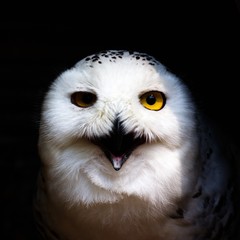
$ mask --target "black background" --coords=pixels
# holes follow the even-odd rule
[[[141,12],[138,7],[131,9],[125,8],[119,12],[105,10],[98,14],[88,11],[87,15],[95,16],[95,20],[85,17],[77,18],[72,22],[44,22],[29,20],[24,21],[16,20],[12,21],[4,20],[0,22],[0,90],[0,143],[1,148],[0,167],[1,199],[2,239],[36,239],[31,206],[32,199],[39,163],[37,148],[38,127],[42,98],[50,83],[63,71],[70,67],[82,58],[97,51],[108,49],[126,49],[149,53],[157,58],[173,72],[184,80],[192,91],[198,105],[215,123],[221,130],[225,138],[232,142],[238,150],[239,145],[239,110],[240,52],[240,17],[238,3],[231,0],[227,1],[201,1],[190,4],[153,5],[148,9],[143,4]],[[100,20],[105,16],[104,22]]]

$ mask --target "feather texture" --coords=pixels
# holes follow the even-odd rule
[[[201,115],[188,89],[180,79],[168,70],[153,57],[144,53],[110,50],[91,55],[80,61],[70,69],[64,72],[54,81],[46,95],[43,105],[39,138],[39,152],[42,162],[41,172],[39,176],[38,191],[35,201],[35,210],[37,222],[44,239],[95,240],[121,239],[136,240],[158,239],[171,240],[230,239],[235,210],[234,205],[234,189],[231,179],[231,168],[211,128]],[[160,102],[159,95],[163,101],[163,105],[158,108]],[[144,97],[145,107],[140,101]]]

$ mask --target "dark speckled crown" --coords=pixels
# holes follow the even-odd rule
[[[88,66],[93,67],[93,65],[91,64],[95,63],[102,64],[102,62],[107,60],[110,62],[115,62],[119,59],[121,59],[125,57],[130,57],[130,59],[139,61],[140,62],[144,65],[145,63],[153,66],[159,64],[157,60],[153,57],[145,53],[136,52],[136,51],[116,50],[104,50],[106,51],[101,51],[95,54],[89,56],[82,60],[91,65]]]

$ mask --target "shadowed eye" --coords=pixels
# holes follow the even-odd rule
[[[71,102],[75,105],[82,108],[86,108],[92,106],[96,101],[97,100],[97,96],[94,94],[90,92],[76,92],[71,95]]]
[[[150,110],[152,110],[156,111],[160,110],[164,107],[166,100],[165,96],[162,92],[156,91],[149,91],[151,92],[147,92],[140,96],[140,103],[146,108]]]

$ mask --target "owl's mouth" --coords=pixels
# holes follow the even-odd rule
[[[125,133],[123,129],[121,121],[117,118],[115,122],[114,121],[114,126],[112,131],[110,135],[98,137],[93,139],[92,141],[95,145],[99,146],[104,153],[107,158],[111,162],[113,167],[116,171],[120,170],[122,166],[126,161],[134,150],[140,145],[144,144],[147,140],[143,137],[136,137],[134,133],[130,132],[131,133]]]

